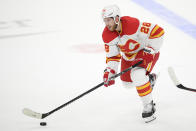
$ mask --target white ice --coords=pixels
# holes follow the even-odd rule
[[[173,66],[179,78],[183,84],[191,88],[196,88],[194,81],[196,72],[195,68],[196,46],[196,40],[162,19],[146,10],[129,0],[81,0],[1,0],[0,3],[0,131],[39,131],[43,130],[52,131],[119,131],[185,131],[185,130],[192,131],[196,130],[196,93],[179,89],[174,86],[168,75],[167,70],[167,66]],[[106,5],[116,3],[121,9],[122,15],[129,15],[138,18],[143,21],[147,21],[161,25],[166,30],[164,44],[161,50],[161,56],[153,72],[160,72],[160,76],[153,92],[153,97],[157,104],[157,120],[146,125],[141,118],[142,105],[139,97],[135,89],[127,89],[123,88],[119,78],[116,80],[116,84],[108,88],[101,87],[43,120],[38,120],[22,115],[22,109],[26,107],[39,112],[47,112],[57,107],[78,95],[102,82],[102,77],[105,66],[105,55],[101,36],[104,25],[102,21],[100,13],[102,8]],[[196,24],[195,6],[195,1],[191,0],[157,0],[164,6],[195,24]],[[39,123],[43,121],[47,122],[47,127],[40,127]]]

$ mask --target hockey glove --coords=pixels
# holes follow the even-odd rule
[[[151,47],[145,47],[145,48],[139,51],[135,59],[142,58],[144,60],[143,64],[146,65],[153,61],[155,52],[153,48]]]
[[[109,80],[111,79],[108,79],[116,74],[115,70],[114,70],[109,67],[107,67],[104,71],[103,82],[104,80],[104,86],[107,87],[111,85],[115,84],[115,80],[113,79]]]

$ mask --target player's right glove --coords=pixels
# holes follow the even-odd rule
[[[103,82],[104,80],[104,86],[107,87],[111,85],[115,84],[115,80],[113,79],[110,80],[108,79],[116,74],[115,70],[114,70],[109,67],[107,67],[104,71]]]
[[[145,48],[139,51],[135,59],[136,59],[140,58],[144,60],[143,64],[145,65],[146,64],[147,65],[151,62],[153,61],[155,52],[153,48],[151,47],[145,47]]]

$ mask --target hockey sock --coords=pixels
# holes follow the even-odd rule
[[[151,85],[150,82],[149,82],[145,83],[145,84],[141,86],[137,86],[136,88],[139,95],[140,96],[142,97],[147,95],[151,93],[152,91]]]
[[[141,86],[137,86],[136,88],[138,93],[141,98],[142,102],[144,106],[152,101],[152,95],[151,94],[152,90],[150,82],[149,82],[145,83],[145,84]]]

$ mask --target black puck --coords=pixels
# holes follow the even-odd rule
[[[41,127],[42,126],[46,126],[48,124],[45,122],[40,122]]]

